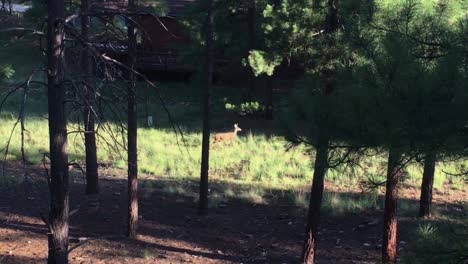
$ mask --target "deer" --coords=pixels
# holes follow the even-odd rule
[[[232,132],[220,133],[216,133],[214,136],[214,140],[213,144],[221,142],[227,142],[232,143],[238,132],[243,130],[239,127],[238,128],[238,124],[234,124],[234,131]]]

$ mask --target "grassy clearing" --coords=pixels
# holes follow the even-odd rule
[[[231,146],[217,146],[212,149],[211,162],[211,174],[213,179],[220,179],[230,182],[240,182],[249,183],[260,182],[268,186],[282,186],[286,187],[307,183],[311,176],[311,163],[303,148],[286,151],[284,139],[277,137],[270,138],[260,135],[247,134],[241,137]],[[142,128],[138,130],[139,144],[139,169],[141,173],[179,178],[197,178],[200,170],[199,166],[201,155],[201,133],[193,132],[185,132],[185,142],[176,139],[173,132],[167,129],[154,129]],[[39,164],[42,160],[42,153],[48,151],[48,131],[46,119],[33,118],[26,121],[25,150],[27,160],[34,164]],[[126,164],[124,150],[109,149],[104,142],[110,140],[110,136],[104,132],[99,140],[98,157],[100,161],[109,163],[118,168],[125,168]],[[69,138],[69,151],[71,160],[83,161],[84,149],[81,136],[77,134],[71,134]],[[7,160],[21,160],[19,127],[15,129],[11,139]],[[7,142],[15,122],[13,118],[2,118],[0,129],[0,141],[3,147]],[[75,130],[77,125],[70,124],[69,131]]]
[[[244,133],[231,145],[220,145],[212,148],[210,160],[211,178],[219,181],[250,185],[259,185],[265,188],[294,189],[309,184],[313,173],[312,167],[312,157],[308,155],[305,146],[286,150],[286,142],[284,138],[277,136],[268,137],[262,134]],[[175,137],[174,132],[166,128],[140,128],[138,132],[139,142],[139,169],[142,174],[164,176],[174,178],[188,178],[195,179],[199,177],[201,153],[201,133],[188,130],[184,132],[184,140]],[[343,167],[330,171],[326,178],[330,181],[342,187],[356,186],[370,177],[385,180],[386,163],[384,157],[372,157],[362,162],[361,167],[355,168]],[[27,160],[34,164],[40,164],[44,155],[40,154],[48,151],[48,135],[47,120],[35,116],[26,120],[25,149]],[[99,146],[97,155],[100,161],[122,169],[126,167],[125,153],[123,149],[110,148],[104,143],[111,140],[109,134],[101,131],[98,141]],[[435,188],[441,191],[448,186],[457,189],[462,189],[466,188],[464,181],[455,177],[447,176],[443,171],[456,172],[456,168],[466,162],[450,163],[444,163],[440,162],[437,170],[435,180]],[[70,159],[82,162],[84,150],[82,135],[76,133],[69,136],[69,147]],[[0,142],[3,149],[15,124],[15,114],[8,115],[4,113],[0,121]],[[21,160],[19,126],[12,134],[7,160]],[[408,168],[407,183],[414,186],[419,186],[423,168],[418,164],[411,164]],[[298,204],[305,204],[300,198],[307,191],[298,191]],[[69,131],[77,130],[77,124],[70,124]],[[118,134],[117,127],[113,129]],[[123,141],[121,136],[118,141]]]

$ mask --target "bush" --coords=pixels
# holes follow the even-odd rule
[[[241,115],[250,115],[258,113],[263,113],[265,110],[265,106],[261,104],[258,102],[246,102],[239,105],[232,104],[230,103],[226,103],[225,106],[226,110],[230,112],[235,112]]]

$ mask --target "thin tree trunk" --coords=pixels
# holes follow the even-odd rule
[[[268,120],[273,120],[273,100],[274,88],[276,84],[277,83],[274,83],[279,81],[273,76],[268,76],[267,86],[266,89],[267,89],[266,94],[266,101],[265,118]]]
[[[319,145],[317,146],[317,150],[314,168],[314,172],[309,205],[308,216],[306,226],[306,236],[302,256],[302,263],[309,264],[314,264],[318,238],[317,238],[320,219],[320,212],[322,201],[324,186],[324,180],[328,166],[328,137],[323,137],[324,135],[321,136],[324,138],[319,141]]]
[[[128,124],[128,225],[127,236],[132,239],[136,239],[137,235],[138,217],[138,203],[137,190],[138,184],[137,175],[138,171],[137,164],[137,113],[136,90],[136,75],[134,72],[136,69],[136,52],[137,54],[136,45],[136,38],[137,30],[132,21],[128,21],[128,65],[129,69],[128,76]],[[134,0],[128,2],[130,11],[134,11]]]
[[[382,263],[396,263],[397,253],[397,214],[398,182],[401,169],[401,159],[402,155],[400,151],[396,149],[390,149],[389,153],[386,188],[384,216],[383,228]]]
[[[436,162],[436,156],[435,152],[427,152],[425,156],[424,165],[424,169],[422,182],[421,189],[420,203],[419,216],[422,217],[429,218],[431,215],[432,198],[433,188],[434,177]]]
[[[201,173],[200,181],[199,204],[198,213],[201,215],[205,215],[207,210],[208,201],[209,169],[209,158],[210,136],[211,100],[211,90],[213,82],[214,47],[213,46],[213,28],[214,24],[213,9],[213,0],[207,0],[208,8],[207,13],[206,36],[207,49],[206,62],[206,67],[207,81],[204,92],[204,99],[203,97],[204,104],[203,125],[202,148]]]
[[[89,49],[84,44],[81,56],[81,66],[84,77],[83,90],[85,99],[84,120],[85,135],[86,173],[86,194],[97,194],[99,190],[98,181],[98,169],[96,148],[95,125],[95,117],[92,108],[94,105],[94,86],[92,78],[92,62]],[[82,37],[84,42],[88,43],[89,39],[90,17],[88,16],[82,16],[81,21]],[[83,13],[88,12],[88,0],[81,0],[81,12]]]
[[[49,233],[48,238],[48,264],[57,264],[68,263],[69,209],[69,186],[67,144],[67,134],[65,104],[65,87],[63,86],[64,74],[64,1],[62,0],[47,0],[48,10],[48,89],[48,109],[50,156],[50,180],[49,184],[50,192],[50,210],[48,222]]]
[[[302,254],[302,263],[307,264],[311,264],[315,263],[318,235],[318,229],[320,221],[320,210],[322,201],[324,186],[324,180],[328,167],[329,144],[330,138],[327,130],[328,128],[328,120],[324,119],[319,129],[317,140],[317,151],[314,169],[314,173],[309,206],[308,217],[306,227],[306,236]],[[338,0],[328,0],[328,12],[325,21],[325,33],[331,33],[336,32],[339,28],[338,5]],[[334,86],[333,83],[334,74],[333,70],[328,72],[323,72],[322,75],[325,85],[322,91],[323,96],[326,97],[330,95],[333,91]],[[335,45],[333,41],[328,43],[330,47]],[[325,107],[331,107],[329,104]]]
[[[254,49],[255,49],[256,45],[255,26],[256,4],[256,0],[250,0],[250,5],[248,9],[247,17],[248,35],[249,40],[248,52],[249,52]],[[256,87],[255,78],[255,76],[250,71],[248,78],[248,88],[247,93],[245,96],[244,101],[248,102],[252,101],[252,95]]]

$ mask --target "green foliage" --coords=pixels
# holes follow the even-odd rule
[[[14,70],[12,65],[10,64],[6,64],[4,65],[0,65],[0,80],[4,79],[8,79],[12,78],[15,73],[15,70]]]
[[[275,67],[279,65],[282,61],[282,57],[269,54],[263,51],[262,51],[255,50],[251,51],[248,57],[248,61],[249,65],[254,73],[255,76],[258,76],[262,74],[265,74],[269,76],[273,75]]]
[[[427,239],[433,236],[434,236],[438,229],[437,227],[430,223],[423,223],[418,226],[417,233],[419,236],[425,239]]]
[[[225,107],[228,112],[236,112],[242,115],[252,114],[259,113],[263,112],[265,110],[265,106],[261,105],[260,103],[255,101],[256,102],[246,102],[239,104],[241,105],[236,105],[229,103],[225,103]]]
[[[267,0],[256,0],[256,12],[253,14],[254,18],[254,28],[253,32],[254,42],[250,37],[248,32],[249,24],[249,11],[252,1],[242,0],[243,1],[231,0],[214,1],[214,42],[215,56],[216,60],[229,62],[228,64],[217,69],[223,79],[238,83],[247,80],[246,76],[250,76],[249,70],[245,66],[248,62],[248,57],[253,41],[255,48],[263,49],[264,43],[263,32],[261,28],[263,21],[262,11],[266,4]],[[206,0],[200,0],[195,2],[187,12],[181,17],[182,21],[190,35],[192,40],[190,47],[185,47],[179,51],[185,62],[193,64],[194,61],[198,61],[205,55],[205,39],[204,35],[206,31],[204,27],[206,19]],[[201,64],[195,64],[196,67],[201,67]]]

